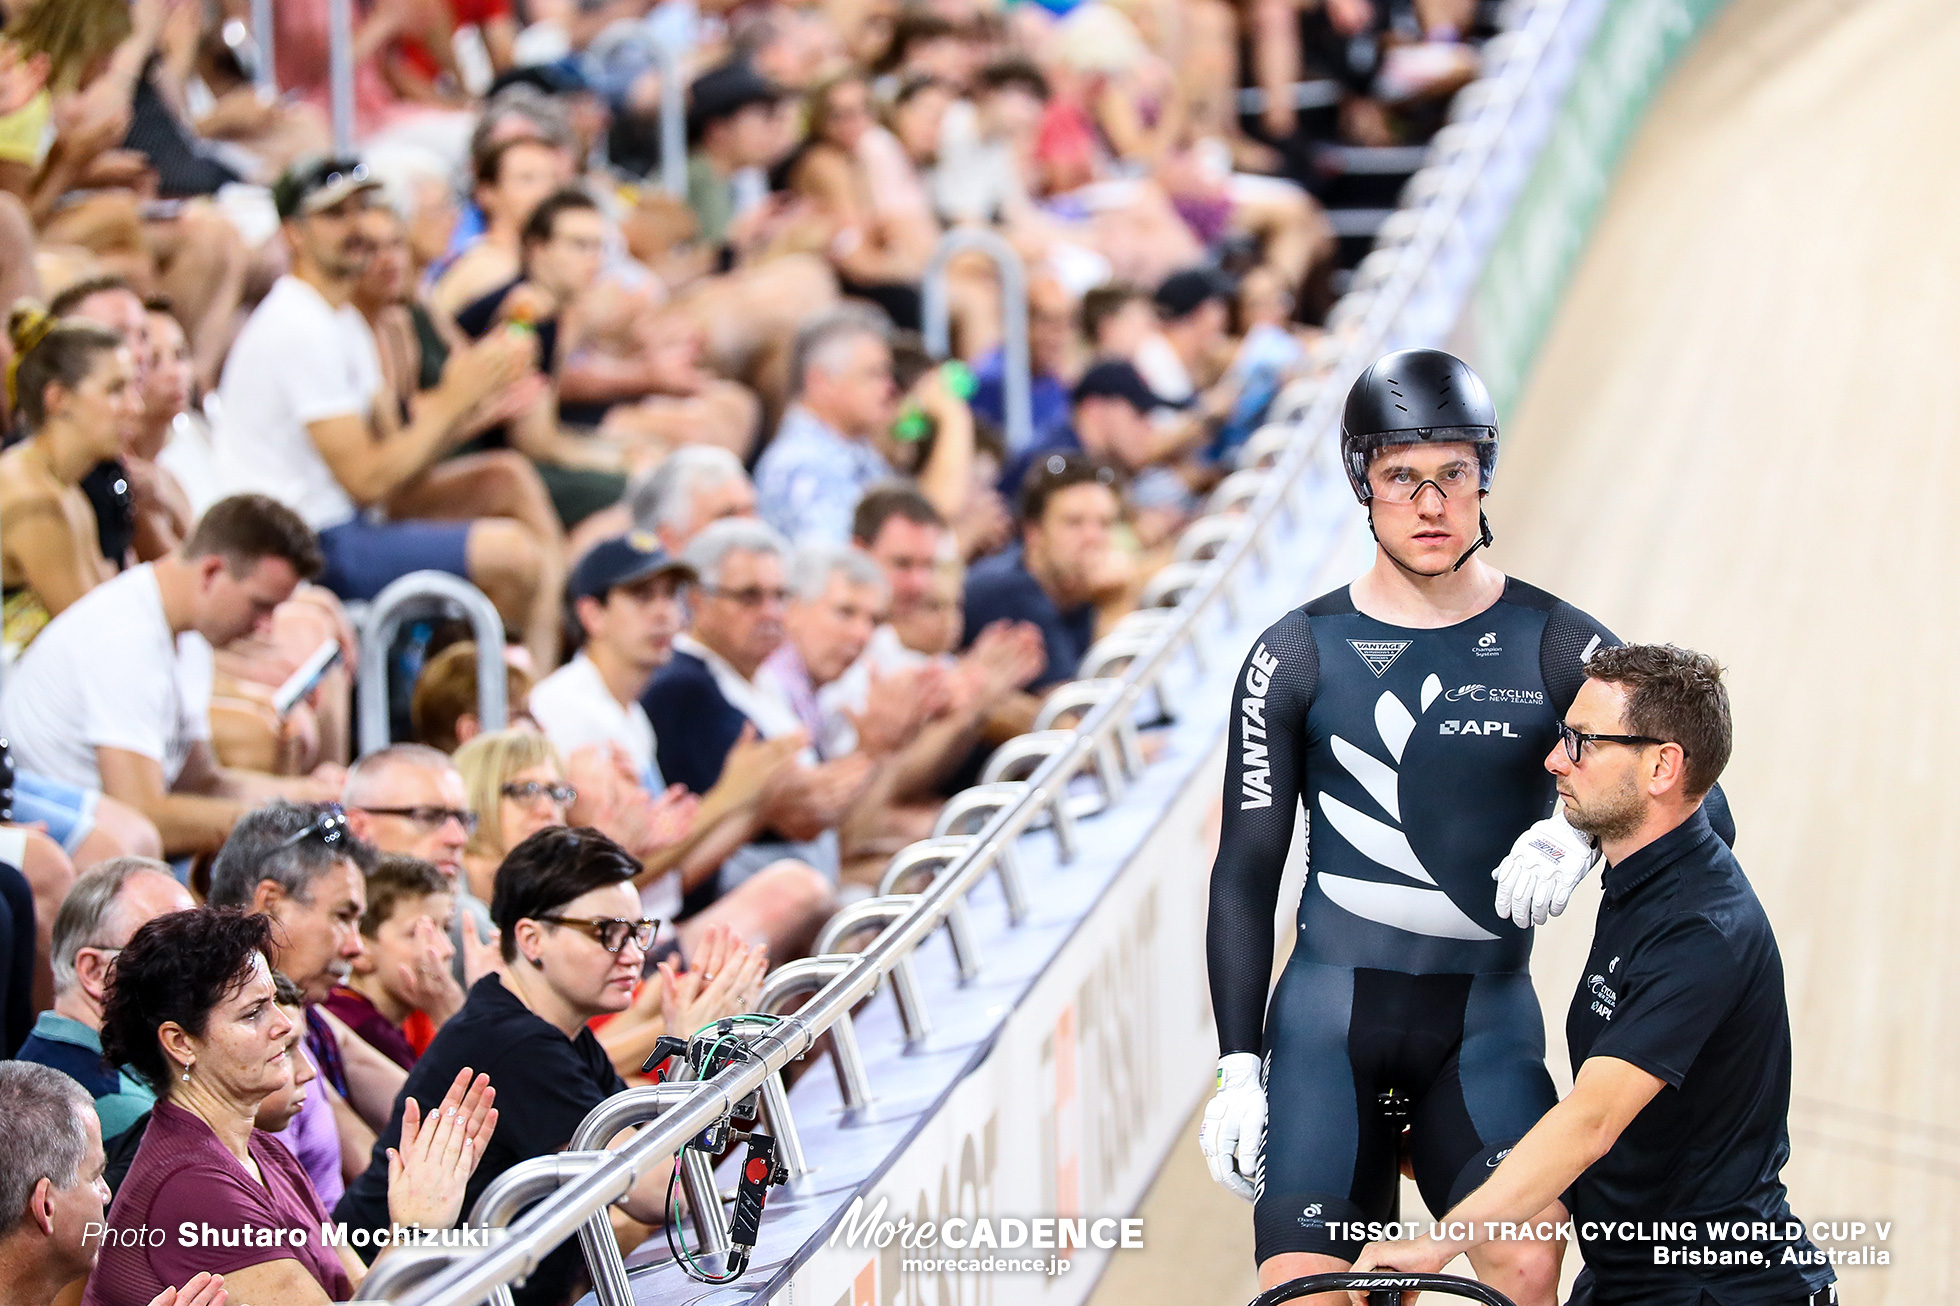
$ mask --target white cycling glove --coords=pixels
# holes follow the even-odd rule
[[[1254,1200],[1253,1178],[1257,1172],[1266,1124],[1266,1097],[1261,1074],[1261,1057],[1251,1053],[1233,1053],[1219,1059],[1217,1071],[1217,1092],[1206,1108],[1200,1132],[1200,1143],[1213,1178],[1230,1192],[1249,1201]]]
[[[1496,881],[1495,912],[1521,928],[1540,924],[1563,911],[1577,886],[1602,856],[1594,839],[1570,826],[1561,801],[1551,816],[1532,825],[1518,838],[1509,854],[1491,874]]]

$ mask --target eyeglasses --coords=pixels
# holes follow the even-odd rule
[[[499,789],[502,795],[524,805],[535,804],[540,798],[547,797],[555,804],[562,807],[569,806],[577,800],[578,792],[575,787],[563,784],[546,784],[534,781],[505,784]]]
[[[630,936],[637,948],[644,952],[651,946],[661,922],[652,918],[645,918],[635,921],[616,918],[576,918],[551,915],[542,915],[535,918],[540,921],[574,928],[594,939],[609,953],[618,953]]]
[[[1639,735],[1589,733],[1578,731],[1561,721],[1556,724],[1568,758],[1575,766],[1580,762],[1582,748],[1588,742],[1614,743],[1632,746],[1659,745],[1668,742],[1654,737]]]
[[[406,807],[366,807],[359,809],[373,815],[387,815],[406,819],[426,829],[435,829],[452,820],[458,823],[466,835],[473,834],[479,822],[478,814],[469,810],[451,808],[437,805],[421,805]]]
[[[780,605],[786,603],[791,593],[784,587],[766,588],[757,586],[734,590],[718,587],[707,589],[708,593],[746,608],[758,608],[771,603]]]
[[[352,839],[348,820],[340,804],[326,804],[306,826],[282,840],[272,851],[276,853],[293,847],[311,837],[317,837],[322,844],[330,848]]]

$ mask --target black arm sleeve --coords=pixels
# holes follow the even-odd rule
[[[1618,646],[1623,642],[1589,615],[1565,601],[1558,601],[1551,609],[1541,643],[1541,672],[1553,709],[1562,719],[1585,679],[1585,663],[1597,648]],[[1734,847],[1736,832],[1733,816],[1725,794],[1717,783],[1703,800],[1712,828],[1727,846]]]
[[[1306,719],[1318,676],[1317,652],[1305,612],[1295,609],[1265,631],[1246,658],[1234,690],[1225,767],[1221,834],[1211,877],[1207,951],[1212,999],[1222,1053],[1262,1052],[1264,1013],[1273,962],[1274,918],[1281,880],[1305,783]]]

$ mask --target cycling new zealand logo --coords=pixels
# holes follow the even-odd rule
[[[1410,641],[1385,640],[1381,641],[1349,640],[1351,646],[1371,670],[1377,679],[1381,678],[1389,668],[1410,645]]]

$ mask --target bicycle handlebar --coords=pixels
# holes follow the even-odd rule
[[[1444,1293],[1482,1303],[1486,1306],[1516,1306],[1506,1295],[1476,1280],[1452,1275],[1367,1272],[1341,1272],[1306,1276],[1292,1280],[1261,1293],[1250,1306],[1273,1306],[1317,1293],[1363,1291],[1369,1292],[1372,1306],[1401,1306],[1404,1293],[1428,1291]]]

